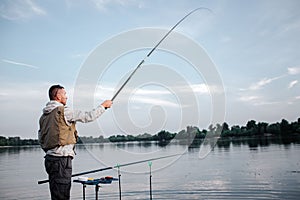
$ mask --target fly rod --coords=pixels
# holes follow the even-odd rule
[[[123,164],[119,164],[115,166],[108,167],[92,170],[84,172],[74,174],[73,173],[71,177],[74,177],[89,174],[113,169],[127,166],[134,165],[146,162],[157,160],[173,157],[183,155],[185,154],[174,154],[172,155],[164,156],[160,157],[152,158],[144,160],[137,161]],[[42,180],[37,182],[39,183],[37,184],[43,184],[49,182],[49,180]]]
[[[145,61],[155,50],[175,28],[184,20],[190,15],[198,10],[203,9],[205,9],[211,11],[210,9],[204,7],[200,7],[193,10],[186,15],[173,26],[164,36],[150,51],[146,56],[137,66],[134,70],[129,76],[127,79],[121,86],[114,95],[111,100],[112,102],[117,97],[120,92],[132,77],[135,73],[141,66]]]

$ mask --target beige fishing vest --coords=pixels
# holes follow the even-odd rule
[[[45,152],[50,149],[60,146],[62,146],[70,144],[75,144],[77,141],[78,134],[74,122],[70,125],[67,124],[65,120],[64,113],[64,108],[63,106],[59,106],[49,113],[45,114],[45,112],[41,117],[39,121],[40,126],[39,135],[39,141],[42,148]]]

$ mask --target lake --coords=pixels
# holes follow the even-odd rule
[[[204,150],[210,153],[206,154],[200,152],[204,146],[195,145],[191,148],[177,142],[162,146],[156,143],[113,143],[77,145],[76,150],[77,154],[73,162],[73,173],[81,172],[143,160],[176,154],[180,155],[152,161],[152,189],[153,199],[264,199],[299,199],[300,195],[300,142],[281,141],[265,138],[261,140],[253,139],[246,140],[221,141],[212,149],[209,144]],[[1,165],[0,174],[1,179],[0,190],[0,199],[10,200],[17,199],[28,199],[33,200],[50,199],[48,184],[37,185],[38,180],[48,179],[44,167],[44,153],[37,145],[28,147],[14,147],[0,148],[0,161]],[[121,177],[122,199],[149,199],[149,175],[150,169],[149,162],[145,162],[120,168]],[[99,199],[119,199],[118,180],[108,185],[101,185],[99,193]],[[116,169],[85,175],[91,178],[97,178],[108,176],[119,177]],[[82,199],[82,185],[78,183],[72,183],[71,199]],[[95,186],[86,186],[86,193],[87,199],[95,199]]]

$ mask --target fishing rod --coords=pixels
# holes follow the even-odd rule
[[[173,26],[164,36],[150,51],[142,61],[141,59],[141,61],[134,70],[129,76],[127,79],[121,86],[114,95],[111,100],[111,101],[115,101],[114,100],[118,95],[124,87],[132,77],[135,73],[141,66],[145,61],[155,50],[175,28],[184,20],[190,15],[198,10],[203,9],[207,10],[211,12],[211,10],[207,8],[203,7],[200,7],[193,10],[186,15]]]
[[[120,167],[131,166],[129,165],[134,165],[146,162],[157,160],[173,157],[183,155],[185,154],[174,154],[172,155],[163,156],[159,157],[153,158],[137,161],[123,164],[117,164],[116,166],[112,166],[98,169],[87,171],[79,173],[74,174],[73,173],[71,177],[74,177],[89,174],[98,172],[103,171],[109,170],[117,168],[120,169]],[[49,180],[42,180],[37,182],[39,183],[37,184],[43,184],[49,182]]]

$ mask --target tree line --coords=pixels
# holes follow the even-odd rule
[[[234,125],[230,127],[225,121],[223,124],[210,125],[207,129],[200,130],[197,126],[189,126],[184,130],[179,131],[178,133],[174,133],[164,130],[162,130],[156,134],[152,135],[148,133],[144,133],[136,136],[130,135],[113,135],[107,138],[100,136],[98,138],[82,136],[79,139],[78,143],[94,143],[117,142],[144,141],[152,141],[167,142],[173,139],[182,140],[187,140],[188,142],[192,142],[198,139],[202,139],[206,137],[213,137],[228,138],[233,137],[256,136],[276,136],[285,137],[296,136],[300,136],[300,117],[298,120],[290,123],[286,119],[282,119],[281,122],[271,123],[271,124],[264,122],[257,122],[254,120],[249,120],[245,126]],[[7,137],[0,136],[0,146],[12,146],[33,145],[37,145],[39,144],[37,139],[22,139],[19,137]]]
[[[9,137],[7,138],[3,136],[0,136],[0,146],[17,146],[34,145],[39,145],[39,143],[37,139],[22,139],[19,137]]]
[[[173,133],[163,130],[156,134],[152,135],[146,133],[142,135],[135,136],[129,135],[115,135],[108,138],[110,142],[115,142],[138,141],[161,141],[159,142],[169,141],[173,139],[184,140],[191,140],[203,139],[206,137],[215,137],[226,138],[233,137],[256,136],[274,136],[287,137],[296,135],[300,136],[300,117],[298,120],[294,122],[289,123],[286,119],[282,119],[281,122],[273,123],[270,124],[265,122],[257,122],[253,120],[248,121],[246,125],[244,126],[235,125],[231,127],[225,122],[221,125],[222,124],[211,125],[206,129],[201,130],[195,126],[187,126],[186,130],[182,130],[177,133]]]

